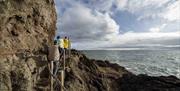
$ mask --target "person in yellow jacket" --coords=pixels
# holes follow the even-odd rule
[[[69,47],[69,41],[67,37],[68,36],[65,36],[64,41],[64,48],[66,51]]]
[[[57,36],[57,40],[59,47],[59,51],[62,56],[64,49],[64,39],[59,36]]]

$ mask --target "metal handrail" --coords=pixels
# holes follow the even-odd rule
[[[61,81],[56,77],[58,76],[53,75],[53,73],[49,70],[51,75],[55,80],[56,78],[56,80],[61,87],[65,90],[67,89],[65,87],[61,85]]]

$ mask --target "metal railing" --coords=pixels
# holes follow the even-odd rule
[[[66,57],[70,58],[71,53],[71,49],[70,48],[66,50],[64,49],[62,54],[60,54],[64,56],[60,56],[58,67],[56,64],[57,67],[53,67],[53,62],[51,62],[50,75],[51,73],[51,81],[50,85],[51,83],[50,88],[51,90],[49,91],[66,91],[66,89],[64,85],[65,74],[66,66]],[[58,77],[58,75],[60,74],[56,73],[57,72],[61,72],[61,81]],[[53,75],[53,71],[55,70],[55,72]],[[60,67],[61,66],[63,67]],[[60,87],[62,88],[59,88]]]

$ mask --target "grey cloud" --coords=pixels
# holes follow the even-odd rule
[[[71,37],[74,42],[81,41],[88,41],[103,40],[107,40],[106,36],[113,34],[115,34],[119,31],[119,27],[113,19],[107,14],[103,14],[97,11],[93,11],[90,9],[86,7],[80,5],[67,9],[69,10],[66,10],[60,20],[61,21],[58,26],[60,27],[58,28],[60,33],[58,34],[62,35],[66,35]]]
[[[109,46],[106,46],[106,48],[118,48],[129,47],[133,47],[131,48],[135,47],[139,48],[148,47],[154,47],[152,46],[157,47],[162,47],[170,45],[174,46],[172,45],[179,45],[180,47],[180,34],[179,36],[173,37],[168,37],[166,36],[154,38],[141,39],[137,39],[127,42],[123,44],[119,44],[117,43],[113,45]]]
[[[115,0],[87,0],[89,4],[85,4],[83,1],[85,0],[56,0],[57,9],[58,13],[58,24],[57,22],[58,29],[58,33],[56,34],[63,36],[70,36],[71,39],[73,43],[73,47],[80,49],[84,48],[85,49],[92,49],[109,47],[113,47],[113,48],[117,47],[133,45],[136,46],[145,44],[146,45],[150,44],[175,45],[179,43],[178,41],[180,37],[180,36],[174,38],[164,35],[162,39],[162,37],[157,37],[156,39],[156,35],[152,37],[151,38],[151,33],[146,36],[143,35],[145,34],[134,33],[130,34],[126,33],[121,35],[119,35],[120,25],[119,25],[111,18],[110,14],[110,10]],[[138,9],[136,8],[132,8],[132,7],[129,9]],[[149,11],[145,13],[151,13],[151,11]],[[124,5],[125,9],[126,8],[128,6]],[[141,35],[139,39],[139,36],[136,35]],[[148,4],[147,0],[146,1]],[[104,11],[106,12],[101,12]],[[173,31],[174,32],[177,30]]]

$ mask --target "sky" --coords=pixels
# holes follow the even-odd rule
[[[58,20],[57,21],[57,31],[56,35],[60,35],[61,37],[65,36],[69,36],[72,42],[72,47],[80,50],[89,49],[115,49],[122,48],[151,47],[175,47],[180,46],[180,0],[55,0],[57,15]]]

